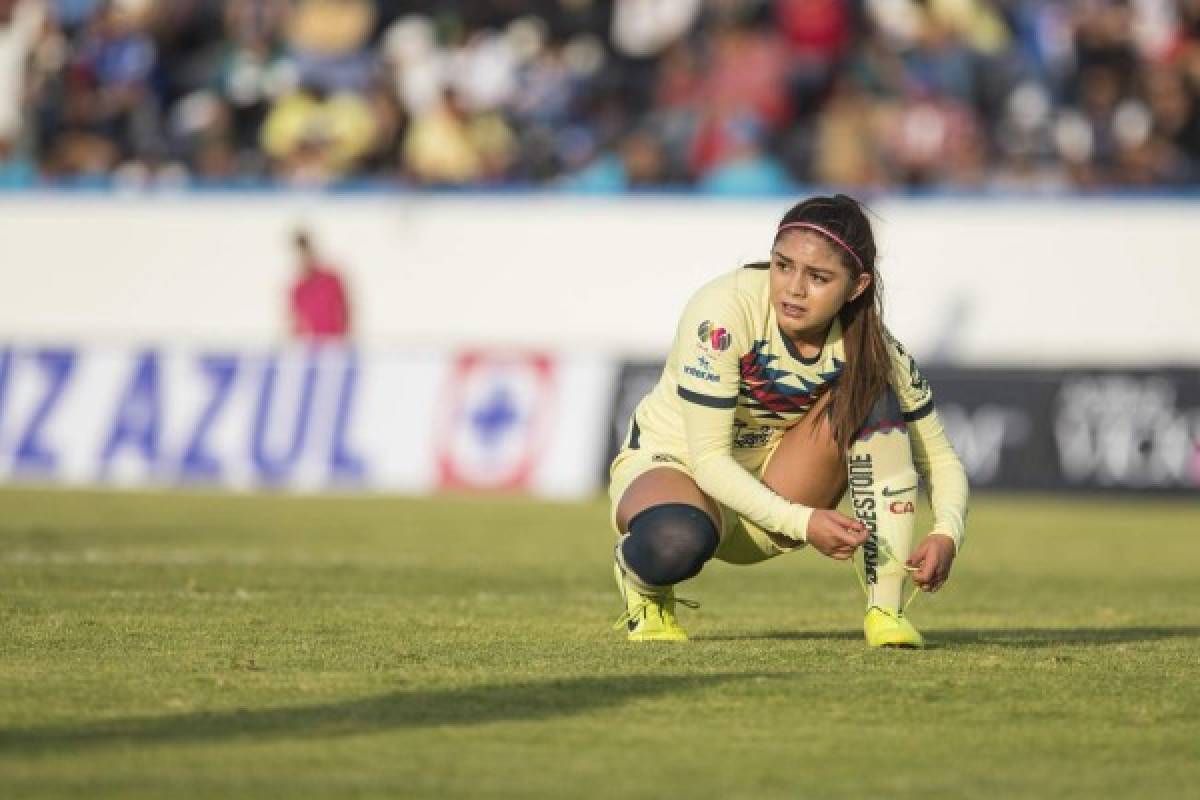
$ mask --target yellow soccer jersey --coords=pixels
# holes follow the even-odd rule
[[[803,359],[779,328],[769,294],[769,265],[765,263],[739,268],[705,285],[691,298],[683,314],[661,380],[634,410],[628,446],[668,456],[688,468],[704,492],[766,530],[803,542],[812,510],[776,495],[755,477],[781,436],[797,422],[840,374],[845,357],[840,324],[835,318],[821,352],[811,359]],[[903,347],[889,338],[894,366],[892,381],[907,421],[935,418],[930,388]],[[947,449],[955,465],[959,464],[943,434],[940,442],[914,444],[914,461],[924,476],[933,462],[944,463]],[[961,542],[961,510],[945,491],[943,517],[938,516],[938,494],[935,490],[933,503],[940,530]],[[956,484],[956,479],[946,478],[945,485]],[[965,477],[961,501],[965,505]]]

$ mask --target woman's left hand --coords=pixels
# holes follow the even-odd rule
[[[915,584],[925,591],[930,592],[936,591],[945,583],[948,578],[956,552],[954,542],[948,535],[933,532],[924,539],[907,560],[907,565],[916,568],[911,577]]]

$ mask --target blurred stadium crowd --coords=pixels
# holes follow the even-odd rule
[[[371,0],[0,0],[0,185],[294,185],[563,186],[582,191],[685,187],[716,193],[771,193],[805,182],[868,189],[1033,190],[1187,187],[1200,184],[1200,0],[466,0],[462,2]]]

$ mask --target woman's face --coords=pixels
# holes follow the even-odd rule
[[[779,237],[772,251],[770,273],[770,295],[780,328],[789,339],[818,343],[822,340],[830,324],[844,304],[857,298],[869,286],[870,278],[865,272],[856,278],[843,263],[838,246],[817,232],[800,229],[786,232]]]

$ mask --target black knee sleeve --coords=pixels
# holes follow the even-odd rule
[[[681,503],[667,503],[650,507],[637,514],[629,523],[629,534],[621,541],[621,557],[625,567],[648,586],[669,586],[694,577],[714,554],[719,543],[718,531],[709,515],[695,506]]]

